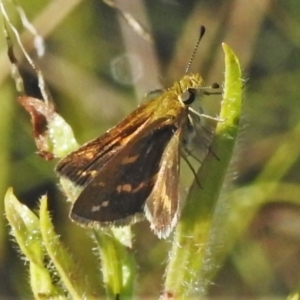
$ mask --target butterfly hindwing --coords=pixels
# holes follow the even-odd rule
[[[180,210],[179,189],[179,170],[180,164],[179,149],[181,140],[182,130],[180,125],[168,143],[163,153],[158,174],[152,191],[146,202],[145,210],[146,216],[151,225],[151,229],[156,233],[158,237],[163,238],[168,236],[176,224],[178,218],[178,214]]]
[[[151,131],[147,134],[131,143],[116,155],[113,160],[108,161],[97,174],[83,190],[74,204],[71,213],[71,218],[79,222],[94,225],[122,225],[136,220],[143,213],[145,202],[152,191],[155,184],[161,163],[162,157],[165,151],[166,146],[172,138],[177,128],[171,124],[162,124],[161,126]],[[85,203],[88,197],[88,205]]]

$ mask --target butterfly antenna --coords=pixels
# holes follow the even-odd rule
[[[205,29],[206,30],[204,26],[200,26],[200,31],[197,43],[196,44],[193,52],[186,69],[185,74],[187,74],[189,72],[191,65],[193,61],[199,45],[201,40],[205,33]]]

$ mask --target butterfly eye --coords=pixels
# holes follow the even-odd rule
[[[191,88],[188,89],[188,90],[181,95],[182,101],[185,105],[189,105],[194,102],[196,95],[196,90]]]

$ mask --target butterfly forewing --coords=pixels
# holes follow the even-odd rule
[[[56,167],[56,171],[62,176],[67,178],[77,185],[81,186],[85,186],[92,180],[95,175],[108,161],[119,153],[129,141],[136,139],[140,131],[141,133],[151,120],[151,115],[148,110],[148,105],[145,103],[138,108],[114,127],[109,130],[103,135],[85,144],[78,149],[72,152],[59,162]]]

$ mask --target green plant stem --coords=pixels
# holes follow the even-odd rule
[[[114,230],[109,229],[105,230],[94,230],[94,235],[100,255],[102,267],[103,279],[106,289],[107,299],[115,299],[118,297],[122,299],[130,299],[133,297],[134,289],[134,283],[136,271],[135,270],[135,261],[130,249],[122,241],[122,239]],[[121,230],[131,243],[131,238],[130,227],[125,227]]]
[[[223,47],[225,54],[225,85],[220,117],[222,120],[218,123],[213,141],[211,147],[212,151],[208,153],[197,175],[201,181],[202,189],[195,181],[190,189],[186,205],[182,213],[181,219],[176,230],[172,249],[166,275],[164,298],[173,297],[177,299],[186,299],[197,292],[195,288],[199,287],[203,288],[199,282],[199,272],[203,263],[204,256],[209,237],[209,233],[211,229],[214,212],[232,155],[238,132],[241,107],[241,98],[242,88],[241,73],[238,60],[230,48],[224,44]]]

